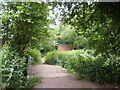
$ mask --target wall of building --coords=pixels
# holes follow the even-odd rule
[[[56,50],[61,51],[68,51],[74,49],[70,46],[68,45],[64,45],[60,44],[62,45],[58,45],[58,49]]]

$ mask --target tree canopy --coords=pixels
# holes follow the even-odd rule
[[[10,41],[10,45],[15,49],[13,50],[18,50],[19,52],[25,50],[27,48],[38,48],[40,46],[40,42],[45,39],[48,35],[47,28],[48,24],[46,23],[48,22],[47,17],[49,13],[48,12],[49,10],[47,6],[44,2],[39,3],[35,2],[17,2],[11,3],[13,2],[8,2],[7,4],[3,6],[4,11],[3,12],[2,20],[3,24],[3,38],[4,40],[8,40]]]
[[[75,28],[77,33],[79,36],[83,36],[87,38],[88,38],[88,42],[89,48],[96,50],[96,53],[100,53],[104,55],[109,57],[110,55],[114,55],[119,56],[120,54],[120,44],[119,46],[120,38],[120,16],[119,18],[120,12],[120,3],[90,3],[84,2],[80,3],[76,2],[70,3],[67,2],[63,3],[52,3],[50,4],[54,6],[52,7],[57,7],[59,6],[62,12],[61,11],[62,19],[63,23],[66,23],[71,25]],[[61,7],[64,6],[64,8]],[[65,7],[65,11],[64,9]]]
[[[40,48],[42,42],[48,37],[48,33],[47,29],[48,25],[48,20],[47,18],[49,14],[49,9],[47,5],[43,2],[6,2],[8,3],[3,3],[2,10],[2,29],[3,39],[2,58],[2,84],[3,84],[5,88],[25,88],[27,84],[28,80],[27,76],[28,74],[28,65],[30,64],[29,61],[32,62],[32,59],[30,59],[30,56],[28,52],[31,48],[33,50],[32,54],[33,54],[39,58],[36,59],[40,58],[39,53],[40,52],[36,50]],[[35,50],[37,52],[34,52]]]

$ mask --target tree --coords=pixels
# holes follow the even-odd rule
[[[27,78],[27,73],[28,57],[27,50],[35,48],[39,49],[41,45],[41,44],[48,36],[48,30],[47,32],[48,22],[47,17],[49,14],[48,15],[49,10],[48,6],[43,2],[38,3],[36,2],[10,2],[3,4],[3,7],[2,12],[3,10],[2,17],[2,31],[4,43],[3,49],[2,64],[2,74],[4,75],[3,78],[3,82],[7,84],[6,85],[7,87],[18,88],[24,88],[26,84]],[[9,44],[6,44],[7,43]]]
[[[39,3],[35,2],[24,3],[20,2],[15,2],[17,3],[7,3],[7,5],[4,5],[4,14],[2,18],[3,26],[3,38],[6,40],[10,41],[10,44],[13,49],[17,51],[21,54],[23,54],[23,52],[25,49],[32,48],[38,48],[40,44],[40,42],[46,38],[48,33],[47,30],[47,22],[48,10],[49,10],[47,6],[44,2]]]
[[[59,34],[61,35],[58,35],[58,43],[61,44],[66,44],[71,46],[75,49],[79,49],[85,47],[86,43],[85,37],[84,39],[82,36],[80,36],[77,34],[75,29],[73,29],[75,28],[69,25],[62,25],[60,29],[59,30]]]
[[[120,42],[120,29],[119,31],[120,25],[120,16],[119,18],[120,12],[120,7],[119,3],[84,3],[85,2],[79,3],[72,3],[65,2],[67,3],[52,3],[53,6],[58,6],[59,4],[59,7],[63,5],[66,9],[67,10],[60,10],[64,12],[61,13],[62,17],[63,22],[72,25],[76,30],[77,34],[81,36],[81,35],[87,38],[88,38],[88,45],[90,49],[93,49],[97,52],[95,53],[100,53],[104,56],[106,57],[110,57],[110,55],[120,56],[120,46],[118,42]]]

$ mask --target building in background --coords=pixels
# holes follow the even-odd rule
[[[58,49],[56,50],[61,51],[66,51],[73,50],[72,46],[68,45],[60,44],[59,46],[58,44]]]

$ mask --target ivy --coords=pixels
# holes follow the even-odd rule
[[[7,2],[2,5],[2,25],[3,43],[5,48],[3,48],[2,66],[2,70],[4,87],[7,88],[23,88],[26,86],[27,78],[27,74],[28,58],[29,60],[27,51],[31,49],[35,48],[39,49],[41,45],[42,42],[48,37],[48,33],[47,29],[48,25],[48,20],[47,18],[49,10],[48,6],[43,2]],[[7,43],[7,46],[4,44]]]
[[[48,8],[46,4],[42,2],[40,3],[34,2],[24,3],[20,2],[12,3],[10,2],[6,4],[8,5],[4,5],[4,10],[3,14],[4,14],[2,18],[3,26],[3,36],[4,40],[9,40],[11,42],[11,46],[16,50],[19,52],[26,50],[24,49],[32,48],[36,48],[40,46],[40,42],[45,39],[48,35],[47,28],[47,22],[48,22],[47,18],[49,9]]]

